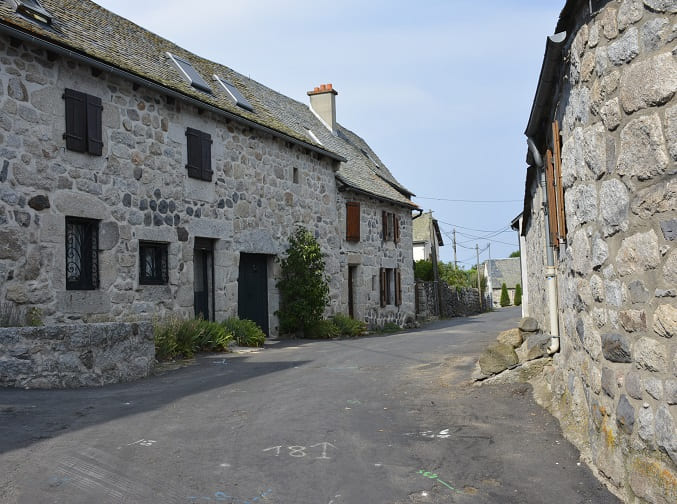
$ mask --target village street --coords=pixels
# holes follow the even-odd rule
[[[64,391],[0,390],[0,501],[4,503],[196,503],[363,504],[408,503],[609,503],[618,501],[601,486],[584,464],[579,464],[577,451],[562,438],[557,421],[534,403],[528,385],[472,387],[468,383],[477,355],[499,332],[517,325],[520,309],[510,308],[474,317],[436,322],[418,331],[348,340],[279,342],[258,353],[201,357],[196,364],[132,384]]]

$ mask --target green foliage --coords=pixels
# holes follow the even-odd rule
[[[402,329],[397,323],[393,322],[386,322],[382,328],[380,328],[378,332],[383,333],[391,333],[398,332]]]
[[[304,330],[322,319],[322,315],[329,300],[329,292],[328,281],[325,275],[325,265],[323,255],[319,245],[312,233],[303,227],[299,227],[289,240],[289,246],[286,257],[278,260],[281,267],[281,276],[277,283],[280,294],[280,308],[276,313],[279,317],[281,333],[292,333],[300,330]]]
[[[506,284],[504,283],[503,283],[501,288],[501,292],[500,305],[503,307],[508,306],[511,304]]]
[[[433,273],[432,262],[427,260],[419,260],[414,263],[414,274],[416,280],[427,281],[433,281]]]
[[[26,325],[34,327],[41,326],[43,325],[42,316],[42,312],[38,307],[33,307],[28,310],[25,319]]]
[[[367,326],[363,321],[360,321],[343,314],[335,314],[331,320],[335,324],[339,330],[341,335],[350,336],[358,336],[366,332]]]
[[[160,320],[155,320],[153,325],[156,353],[156,359],[161,360],[167,360],[177,358],[190,358],[198,351],[226,351],[234,336],[227,329],[218,323],[199,319],[185,319],[175,316]]]
[[[508,256],[511,258],[520,257],[520,250],[518,250],[513,252]]]
[[[338,337],[341,333],[339,327],[331,320],[322,320],[322,319],[313,322],[306,326],[304,332],[304,337],[311,339],[329,339]]]
[[[237,317],[230,317],[222,322],[221,324],[226,330],[232,334],[238,345],[250,347],[262,347],[265,341],[265,334],[256,323],[250,320],[240,319]]]
[[[514,305],[519,307],[522,303],[522,289],[520,284],[516,284],[515,290],[514,301]]]

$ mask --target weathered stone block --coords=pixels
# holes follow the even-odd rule
[[[631,333],[645,330],[647,327],[647,323],[646,312],[643,310],[623,310],[619,312],[619,319],[621,324],[626,331]]]
[[[677,472],[675,472],[674,467],[669,467],[660,461],[641,456],[632,459],[631,468],[628,472],[629,476],[629,483],[635,495],[653,504],[672,504],[677,501]]]
[[[673,463],[677,464],[677,427],[668,407],[665,405],[661,405],[656,412],[655,423],[656,442],[659,447],[668,454],[668,456],[672,459]]]
[[[539,331],[538,323],[536,319],[532,317],[524,317],[520,319],[519,325],[519,329],[524,332],[531,333]]]
[[[110,250],[114,248],[119,241],[119,227],[117,223],[113,222],[104,222],[100,224],[99,231],[99,246],[100,250]]]
[[[639,53],[639,30],[635,27],[630,27],[620,39],[610,44],[607,49],[607,53],[610,61],[613,65],[618,66],[632,61]]]
[[[665,239],[669,241],[674,241],[677,237],[677,219],[670,219],[672,220],[661,221],[660,225],[664,235]]]
[[[518,358],[513,347],[512,346],[500,343],[494,343],[485,350],[480,357],[479,364],[482,372],[487,375],[496,374],[501,372],[517,364],[518,362]]]
[[[608,246],[604,240],[597,234],[593,239],[592,250],[592,257],[591,259],[593,269],[598,269],[605,263],[608,258]]]
[[[636,371],[631,371],[626,374],[624,382],[625,388],[627,392],[632,398],[636,399],[641,400],[643,396],[643,390],[640,373]]]
[[[654,437],[654,417],[650,404],[646,403],[639,409],[637,418],[638,430],[638,434],[641,439],[651,444],[653,443]]]
[[[44,195],[35,196],[28,200],[28,206],[35,210],[40,211],[45,209],[50,208],[50,203],[48,197]]]
[[[619,98],[616,97],[608,101],[599,109],[599,114],[603,124],[609,131],[615,130],[620,124],[621,118],[621,114]]]
[[[16,261],[17,260],[25,255],[25,247],[22,237],[23,233],[16,229],[0,228],[0,259],[8,259]]]
[[[677,380],[667,380],[665,383],[665,399],[668,405],[673,405],[677,404]]]
[[[635,344],[633,350],[634,359],[639,366],[649,371],[658,372],[663,372],[666,370],[668,357],[666,348],[664,344],[648,337],[641,337]]]
[[[677,106],[672,106],[665,111],[666,123],[666,128],[665,132],[668,145],[669,152],[674,162],[677,161]]]
[[[674,0],[643,0],[644,4],[652,10],[658,12],[677,13],[677,4],[675,4]]]
[[[663,277],[666,283],[671,286],[677,285],[677,250],[673,250],[668,256],[665,262],[663,269]]]
[[[603,31],[604,36],[609,40],[611,40],[618,36],[617,9],[613,8],[605,8],[601,13],[599,20]]]
[[[616,262],[618,273],[622,276],[624,276],[654,269],[660,264],[660,255],[657,235],[653,230],[643,233],[638,233],[628,237],[623,240],[616,258]]]
[[[565,202],[567,214],[567,221],[570,229],[574,229],[579,227],[584,224],[596,221],[598,214],[598,198],[596,184],[577,184],[570,188],[565,194]]]
[[[644,51],[651,52],[656,50],[665,43],[669,32],[670,25],[666,18],[656,18],[645,23],[641,30],[641,41]]]
[[[637,191],[631,206],[632,212],[643,218],[647,218],[659,213],[669,212],[677,207],[677,180],[671,180],[663,184],[656,184],[644,190]]]
[[[621,395],[616,411],[616,421],[619,428],[628,435],[632,434],[634,429],[635,417],[635,411],[633,405],[625,395]]]
[[[647,60],[634,64],[625,71],[621,79],[620,90],[621,103],[626,113],[630,113],[646,108],[663,104],[671,99],[677,89],[677,65],[671,53],[663,53]]]
[[[637,22],[643,17],[644,12],[644,8],[642,0],[623,0],[618,10],[618,27],[620,31],[625,30],[628,26]]]
[[[677,334],[677,308],[671,305],[663,304],[657,308],[654,314],[654,321],[653,326],[654,332],[660,336],[667,338],[671,338]]]
[[[601,336],[603,354],[606,359],[612,362],[628,363],[632,362],[631,351],[631,346],[629,340],[624,335],[617,333],[608,333]]]
[[[519,328],[516,328],[508,330],[502,332],[498,335],[497,340],[500,343],[511,346],[515,348],[519,347],[522,343],[523,339],[521,334]]]
[[[599,195],[599,211],[603,227],[604,236],[609,236],[619,231],[627,231],[628,225],[629,193],[626,187],[619,179],[612,179],[602,183]]]
[[[641,280],[637,280],[628,284],[628,292],[632,303],[646,303],[650,297],[650,293]]]
[[[606,367],[602,369],[601,380],[602,389],[609,397],[614,398],[616,394],[616,387],[617,389],[616,381],[616,377],[615,372],[611,369]]]
[[[621,144],[617,164],[617,172],[621,175],[635,177],[641,180],[646,180],[665,172],[668,166],[669,159],[665,149],[665,141],[662,131],[660,120],[656,113],[631,120],[621,131]]]
[[[646,391],[650,396],[659,401],[663,399],[663,384],[661,379],[651,377],[647,377],[644,381],[644,387]]]

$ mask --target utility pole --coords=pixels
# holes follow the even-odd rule
[[[453,245],[454,261],[454,265],[455,269],[458,269],[457,263],[457,259],[456,240],[456,230],[454,227],[453,232]]]
[[[480,282],[480,272],[479,253],[479,246],[480,245],[476,244],[477,268],[477,287],[479,291],[480,289],[480,295],[481,297]]]

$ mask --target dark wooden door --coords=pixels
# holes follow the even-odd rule
[[[349,266],[348,273],[348,303],[349,315],[351,318],[355,318],[354,309],[354,280],[357,267],[353,266]]]
[[[196,317],[201,317],[206,320],[213,320],[213,240],[196,238],[194,248],[194,311]]]
[[[268,280],[267,269],[268,256],[257,254],[241,254],[240,259],[238,289],[238,315],[240,319],[248,319],[253,321],[258,324],[265,334],[269,335],[268,314],[268,297],[267,284]]]

